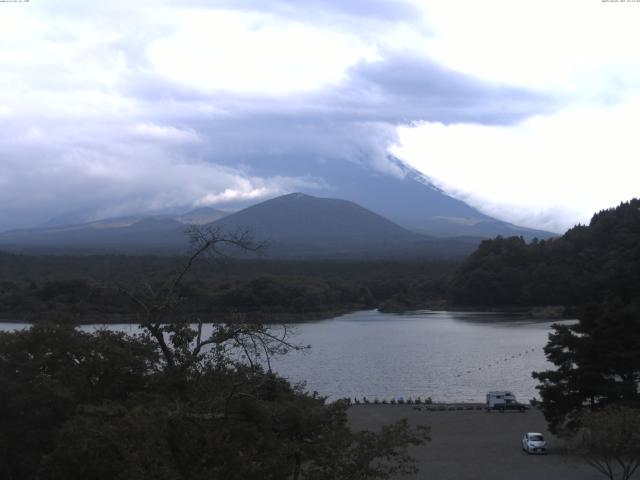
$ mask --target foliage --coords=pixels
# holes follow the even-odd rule
[[[239,313],[251,317],[258,315],[264,320],[314,315],[333,315],[345,311],[374,308],[383,305],[396,310],[422,307],[445,300],[450,275],[456,263],[384,261],[288,261],[226,259],[212,268],[209,262],[197,262],[180,284],[179,292],[183,300],[173,311],[179,314],[195,314],[205,318],[225,316],[231,320]],[[117,323],[131,321],[136,309],[134,302],[121,290],[110,288],[113,284],[133,285],[145,284],[154,289],[162,288],[160,279],[172,276],[186,259],[182,257],[90,256],[82,257],[26,256],[0,253],[0,316],[13,320],[39,321],[66,318],[79,322]]]
[[[483,245],[483,252],[467,264],[465,268],[471,268],[469,278],[483,270],[488,263],[496,264],[494,280],[500,284],[504,282],[508,264],[514,273],[507,288],[512,290],[503,299],[510,297],[527,303],[565,303],[582,304],[578,322],[574,324],[555,325],[545,348],[546,357],[557,369],[532,373],[538,379],[543,411],[552,432],[574,432],[579,428],[585,411],[596,411],[610,404],[622,405],[632,408],[640,408],[638,389],[640,381],[640,200],[635,199],[614,209],[595,214],[588,227],[576,227],[557,240],[526,245],[517,239],[499,239],[493,243]],[[558,274],[547,279],[546,286],[543,279],[532,275],[529,280],[525,276],[538,268],[555,268]],[[527,297],[533,290],[535,282],[542,282],[541,291],[555,290],[557,297],[546,293],[541,297]],[[497,250],[501,245],[503,250],[492,256],[486,252]]]
[[[130,338],[121,333],[101,331],[91,334],[79,331],[67,325],[43,325],[12,333],[0,333],[0,402],[0,470],[2,478],[36,478],[43,456],[55,446],[57,431],[75,415],[78,406],[110,401],[126,404],[136,395],[144,394],[149,386],[145,380],[157,372],[158,357],[155,347],[143,338]]]
[[[640,410],[622,407],[610,406],[602,411],[586,413],[581,420],[582,429],[574,438],[571,446],[573,451],[583,456],[587,463],[611,480],[629,480],[640,465]]]
[[[462,265],[456,273],[451,285],[451,301],[459,305],[511,305],[518,306],[541,305],[580,305],[595,301],[602,301],[613,293],[627,304],[640,290],[640,199],[634,199],[615,208],[594,214],[589,226],[576,226],[559,238],[532,242],[528,244],[520,237],[501,238],[483,241],[477,250]]]
[[[640,408],[638,389],[640,379],[640,304],[624,305],[618,302],[610,302],[602,305],[593,305],[585,309],[578,323],[570,325],[555,325],[545,350],[548,359],[558,369],[541,372],[534,372],[533,376],[542,382],[538,388],[542,398],[542,408],[552,431],[557,432],[565,429],[574,430],[579,427],[581,415],[585,408],[596,409],[610,403],[619,403]]]
[[[417,473],[413,460],[408,454],[405,447],[411,445],[422,445],[428,439],[429,429],[423,426],[417,428],[417,432],[411,432],[405,419],[395,424],[384,426],[380,433],[365,431],[353,433],[346,435],[339,430],[330,432],[331,437],[323,444],[318,453],[328,461],[320,462],[314,462],[303,467],[305,478],[316,480],[327,479],[379,479],[394,478],[398,475]],[[404,448],[397,448],[400,444]]]
[[[381,432],[352,432],[348,426],[346,401],[327,404],[324,398],[309,394],[269,371],[270,357],[300,347],[288,341],[287,330],[256,324],[214,324],[209,327],[195,317],[175,315],[184,299],[180,285],[196,260],[220,244],[231,244],[250,250],[254,245],[245,237],[209,232],[195,241],[193,254],[171,279],[153,286],[144,284],[121,286],[119,290],[135,305],[144,334],[133,337],[105,331],[87,333],[65,324],[36,324],[29,330],[0,334],[0,387],[5,394],[0,398],[0,473],[2,479],[133,479],[308,479],[387,478],[395,474],[416,472],[412,459],[406,449],[429,440],[426,428],[411,430],[405,421],[385,427]]]

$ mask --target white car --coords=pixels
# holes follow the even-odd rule
[[[525,433],[522,439],[522,448],[524,452],[531,453],[543,454],[547,452],[547,446],[544,437],[541,433],[533,432]]]

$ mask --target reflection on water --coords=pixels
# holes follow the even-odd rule
[[[386,314],[375,311],[362,311],[327,320],[295,324],[296,343],[312,346],[311,350],[291,353],[274,361],[274,370],[296,382],[307,380],[307,389],[332,398],[365,396],[372,400],[378,398],[430,396],[436,401],[484,401],[485,393],[490,390],[512,390],[522,402],[536,396],[535,383],[530,372],[549,368],[542,351],[553,321],[533,320],[518,316],[479,312],[445,312],[421,311],[404,314]],[[138,331],[137,325],[112,325],[107,328],[134,333]],[[0,330],[24,328],[27,324],[0,324]],[[98,326],[85,326],[84,329],[94,329]]]
[[[298,342],[313,345],[310,352],[294,352],[278,360],[274,367],[278,372],[294,381],[307,380],[307,388],[333,398],[344,397],[390,398],[394,396],[430,396],[437,401],[483,401],[488,390],[512,390],[519,399],[526,401],[536,395],[535,384],[530,372],[549,368],[542,349],[546,342],[552,321],[535,320],[492,313],[423,311],[406,314],[384,314],[373,310],[345,315],[332,320],[297,325]]]

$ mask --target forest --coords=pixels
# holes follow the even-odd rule
[[[527,243],[520,237],[498,238],[483,241],[477,250],[467,258],[456,272],[450,285],[449,300],[454,305],[512,306],[555,305],[578,306],[615,297],[627,304],[640,294],[640,200],[634,199],[613,208],[596,213],[588,225],[578,225],[568,231],[561,237]]]
[[[446,287],[457,264],[449,261],[429,261],[409,262],[405,260],[365,261],[292,261],[220,259],[196,264],[180,286],[182,300],[178,314],[197,314],[206,319],[219,318],[259,318],[261,322],[313,319],[355,310],[372,308],[403,309],[408,306],[441,305],[446,298]],[[14,321],[37,321],[63,318],[80,323],[133,321],[134,304],[125,291],[133,285],[147,283],[152,286],[176,271],[184,261],[183,257],[98,256],[35,256],[0,253],[0,317]]]
[[[561,237],[527,242],[521,237],[501,237],[483,241],[475,252],[461,262],[450,260],[277,260],[261,258],[223,259],[199,263],[181,285],[182,302],[178,313],[199,314],[202,318],[249,319],[259,316],[261,321],[292,321],[327,317],[354,310],[376,308],[386,312],[425,308],[506,308],[528,310],[532,307],[552,305],[565,306],[569,314],[575,314],[581,305],[602,301],[612,296],[626,303],[640,291],[640,221],[637,214],[640,201],[635,199],[615,208],[595,213],[589,225],[577,225]],[[37,321],[48,318],[65,318],[77,322],[103,322],[134,321],[132,300],[125,294],[128,287],[142,283],[152,286],[179,268],[185,257],[104,255],[84,256],[24,255],[0,252],[0,317],[12,321]]]

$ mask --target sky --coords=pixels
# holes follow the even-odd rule
[[[389,154],[418,169],[441,189],[488,214],[524,226],[560,231],[588,220],[594,212],[639,195],[640,55],[640,2],[518,0],[448,1],[239,0],[127,1],[34,0],[0,3],[0,230],[35,225],[56,217],[84,219],[208,206],[227,208],[299,190],[323,193],[330,187],[317,166],[329,162],[359,162],[381,175],[403,176]],[[287,169],[267,168],[289,158]]]

